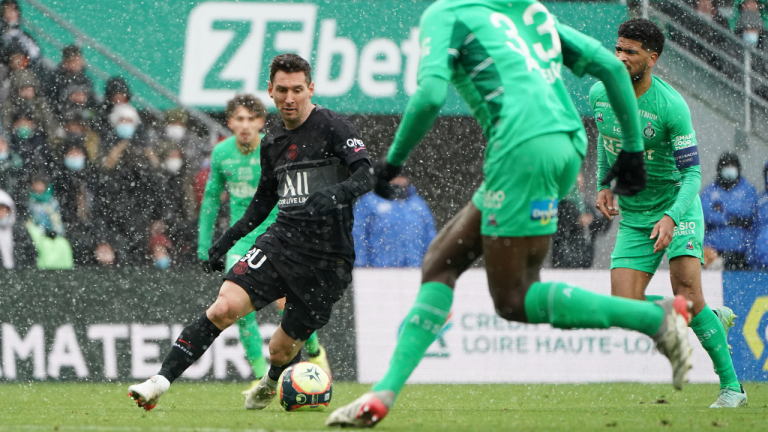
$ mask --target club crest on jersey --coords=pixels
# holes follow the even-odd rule
[[[552,218],[557,217],[558,207],[558,198],[554,198],[547,200],[531,201],[531,209],[530,220],[539,220],[542,225],[547,225],[551,222]]]
[[[648,122],[646,126],[643,130],[643,134],[647,139],[651,139],[655,137],[656,133],[655,129],[653,127],[651,122]]]
[[[692,240],[689,240],[687,243],[685,248],[688,250],[693,250],[694,248]]]
[[[596,117],[596,121],[599,122],[604,122],[603,118],[603,114],[602,112],[598,112]]]
[[[287,156],[289,160],[295,160],[297,157],[299,152],[296,144],[291,144],[288,149],[287,152]]]
[[[488,215],[487,225],[492,226],[498,226],[497,220],[495,214],[492,213]]]

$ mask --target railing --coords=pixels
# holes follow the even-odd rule
[[[50,19],[74,37],[78,45],[85,45],[94,50],[121,68],[175,105],[184,107],[190,115],[202,123],[209,130],[212,141],[218,136],[230,136],[230,131],[208,115],[192,107],[185,106],[177,95],[160,84],[150,76],[123,59],[107,47],[89,36],[72,24],[47,7],[36,0],[22,0],[26,3]],[[63,48],[63,44],[42,28],[26,21],[25,26],[57,48]],[[158,111],[148,101],[136,95],[137,102],[151,111]],[[89,65],[91,70],[101,79],[108,79],[110,75],[102,70]]]
[[[703,48],[722,62],[730,66],[738,74],[730,74],[719,70],[682,48],[678,46],[680,53],[709,72],[731,89],[743,94],[743,107],[742,127],[745,134],[753,133],[752,122],[752,110],[755,105],[768,110],[768,102],[753,93],[753,85],[756,84],[768,87],[768,79],[753,70],[753,60],[766,61],[762,53],[746,43],[730,31],[714,23],[711,19],[701,16],[689,5],[679,0],[665,0],[653,3],[648,0],[642,0],[642,16],[659,21],[664,26],[687,38],[692,42]],[[734,52],[727,52],[703,39],[700,34],[695,34],[678,21],[679,17],[670,16],[672,9],[684,13],[686,19],[694,22],[699,27],[715,34],[725,42],[735,48]]]

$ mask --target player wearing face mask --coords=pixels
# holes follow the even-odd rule
[[[725,269],[748,269],[747,258],[747,253],[751,245],[752,239],[751,229],[755,219],[757,210],[757,190],[741,176],[741,166],[738,156],[733,153],[729,152],[721,155],[717,168],[717,176],[714,183],[708,186],[701,195],[706,225],[706,235],[704,241],[705,246],[715,249],[724,260]]]

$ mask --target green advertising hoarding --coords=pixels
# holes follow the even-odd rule
[[[253,92],[266,101],[269,62],[275,54],[291,51],[311,59],[316,87],[315,102],[341,112],[361,114],[401,114],[410,94],[414,92],[419,56],[418,28],[421,15],[431,1],[356,1],[352,0],[276,1],[195,1],[85,0],[71,1],[39,0],[47,7],[176,94],[186,104],[209,110],[220,110],[236,92]],[[613,46],[617,27],[628,15],[627,8],[617,3],[544,3],[561,21],[598,39],[608,47]],[[36,9],[22,2],[24,18],[64,44],[74,42],[74,37]],[[593,80],[576,78],[567,71],[564,78],[581,113],[588,114],[587,94]],[[133,77],[128,77],[135,91],[158,108],[168,107],[172,103]],[[111,74],[121,74],[121,69],[93,50],[86,48],[86,55],[91,63]],[[456,93],[451,93],[442,113],[446,115],[467,115],[468,110]],[[38,36],[45,55],[55,60],[60,57],[54,44]]]

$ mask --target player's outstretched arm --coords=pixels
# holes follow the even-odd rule
[[[276,193],[265,192],[261,182],[256,192],[243,216],[232,226],[226,230],[222,236],[214,243],[208,251],[209,264],[205,267],[207,271],[223,271],[225,266],[221,259],[238,241],[262,224],[267,218],[277,203],[279,199]]]
[[[605,85],[607,96],[621,128],[622,138],[622,150],[614,165],[602,180],[602,184],[609,184],[612,179],[617,178],[615,193],[622,195],[635,195],[645,187],[646,179],[643,142],[636,98],[628,72],[623,64],[597,41],[565,25],[558,24],[558,31],[560,35],[564,63],[579,77],[586,73],[602,81]]]
[[[427,76],[420,81],[414,94],[409,100],[393,142],[387,154],[387,163],[397,167],[402,166],[410,153],[419,143],[431,128],[438,115],[440,110],[446,99],[449,84],[444,78],[433,76]]]

